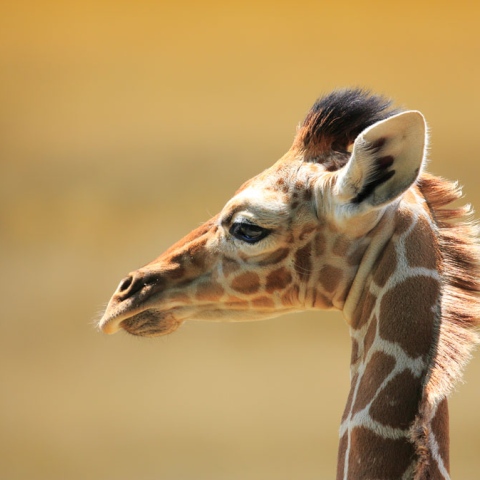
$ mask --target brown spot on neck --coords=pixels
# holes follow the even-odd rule
[[[355,403],[351,412],[354,414],[366,407],[368,403],[372,400],[383,382],[392,371],[396,363],[395,359],[391,356],[377,350],[372,356],[361,379]],[[355,388],[353,384],[351,388]]]
[[[385,438],[381,436],[373,431],[363,427],[355,427],[351,434],[351,441],[350,454],[348,460],[348,466],[349,478],[356,479],[401,479],[406,471],[410,466],[415,455],[413,444],[407,438],[393,439]]]
[[[405,241],[405,249],[408,263],[410,267],[422,267],[430,269],[437,269],[439,264],[440,255],[441,255],[436,246],[437,242],[431,226],[426,218],[420,216],[415,226],[409,234]]]
[[[406,231],[410,227],[412,223],[414,218],[414,214],[407,208],[399,208],[395,213],[394,221],[395,223],[395,234],[400,235]]]
[[[413,422],[418,411],[419,402],[421,397],[423,378],[419,377],[414,377],[410,370],[404,370],[393,378],[377,396],[370,409],[370,415],[375,421],[393,428],[408,429]]]
[[[408,278],[395,286],[385,293],[381,301],[379,322],[380,328],[380,335],[383,339],[393,342],[398,343],[401,347],[410,357],[415,358],[428,355],[436,341],[435,335],[438,309],[437,305],[440,299],[440,286],[438,281],[430,277],[417,276]]]

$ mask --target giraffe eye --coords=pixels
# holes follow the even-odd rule
[[[230,234],[238,239],[246,242],[252,244],[256,243],[264,238],[270,234],[271,230],[253,224],[247,223],[234,223],[230,229]]]

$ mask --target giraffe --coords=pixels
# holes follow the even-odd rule
[[[322,309],[341,310],[351,335],[350,389],[340,428],[337,479],[449,479],[448,397],[478,341],[476,329],[480,315],[480,252],[475,225],[469,221],[471,206],[451,206],[462,194],[457,185],[425,171],[428,134],[422,113],[394,109],[390,100],[360,89],[340,89],[318,99],[299,126],[291,148],[276,164],[244,183],[221,212],[183,238],[156,259],[122,279],[98,325],[108,335],[123,329],[130,334],[148,337],[169,334],[187,320],[236,321],[265,319],[296,311]]]

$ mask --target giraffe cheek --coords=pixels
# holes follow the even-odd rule
[[[237,272],[240,268],[240,266],[236,260],[232,258],[230,258],[226,256],[222,260],[222,271],[225,276],[226,277]]]
[[[291,274],[284,266],[271,272],[267,275],[266,282],[266,289],[267,293],[271,294],[277,290],[283,290],[291,283],[293,278]]]
[[[259,290],[260,286],[260,279],[257,273],[251,272],[247,272],[238,276],[232,280],[231,285],[232,289],[240,293],[249,295],[255,293]]]
[[[173,292],[167,297],[165,299],[162,303],[168,303],[172,305],[173,306],[179,306],[187,305],[192,303],[192,299],[190,295],[189,294],[175,291],[176,292]]]
[[[221,298],[224,295],[225,291],[221,284],[214,281],[205,282],[198,284],[196,288],[195,299],[201,302],[207,301],[214,302],[218,302]]]

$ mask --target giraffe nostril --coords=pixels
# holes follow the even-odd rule
[[[121,281],[118,287],[117,291],[120,293],[122,293],[128,290],[131,285],[133,281],[133,277],[129,275]]]
[[[145,286],[145,279],[143,275],[137,274],[133,274],[129,275],[122,280],[119,285],[116,292],[119,299],[124,300],[132,296],[139,291]]]
[[[153,288],[157,289],[161,289],[165,286],[165,282],[160,275],[142,271],[135,271],[124,278],[120,282],[115,293],[116,300],[122,302],[137,295],[147,295]]]

